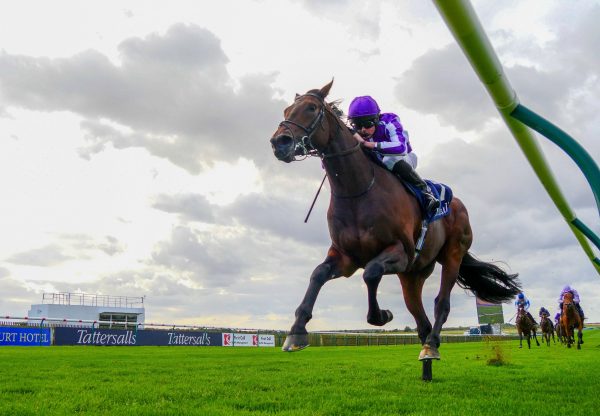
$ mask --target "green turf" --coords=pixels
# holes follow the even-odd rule
[[[329,347],[311,348],[295,353],[284,353],[274,348],[160,347],[0,347],[0,415],[92,414],[97,415],[259,415],[264,414],[299,415],[485,415],[557,414],[587,415],[599,406],[598,387],[600,379],[600,329],[585,330],[583,350],[570,349],[557,345],[518,349],[518,341],[446,344],[441,347],[442,360],[433,364],[433,382],[421,382],[421,365],[416,359],[420,346],[358,347]],[[498,351],[503,365],[488,364],[497,357]]]

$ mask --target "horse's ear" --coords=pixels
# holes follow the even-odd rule
[[[324,100],[328,95],[332,86],[334,79],[332,78],[331,82],[326,85],[322,88],[320,89],[319,94]]]
[[[293,100],[297,100],[300,96],[297,92],[295,95],[295,99]]]

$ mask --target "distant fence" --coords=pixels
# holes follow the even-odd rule
[[[402,334],[394,333],[369,333],[323,332],[309,333],[309,344],[312,346],[387,346],[421,344],[421,342],[417,335]],[[505,341],[518,339],[517,335],[441,335],[441,343],[471,342],[492,341]],[[285,339],[286,334],[276,334],[276,346],[282,345]]]

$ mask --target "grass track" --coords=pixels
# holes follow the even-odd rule
[[[558,414],[589,415],[599,405],[598,386],[600,382],[600,329],[583,331],[585,343],[580,351],[556,345],[518,349],[518,342],[446,344],[441,347],[442,361],[433,363],[434,382],[425,383],[420,380],[421,366],[416,359],[420,346],[358,347],[321,347],[290,354],[268,348],[171,347],[0,347],[0,415],[48,415],[77,414],[110,415],[360,415],[516,415],[525,414],[548,415]],[[494,356],[493,348],[500,348],[507,365],[490,366],[486,361]]]

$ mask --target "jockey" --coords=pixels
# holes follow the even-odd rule
[[[530,301],[525,296],[523,292],[521,292],[517,295],[517,299],[515,301],[515,305],[517,309],[522,305],[527,315],[531,320],[533,323],[537,325],[537,323],[531,314],[528,310],[530,306]]]
[[[573,288],[569,285],[565,285],[562,290],[559,296],[558,300],[561,313],[562,313],[563,305],[563,300],[564,296],[567,292],[571,292],[573,296],[573,301],[578,312],[583,322],[584,318],[584,314],[582,309],[580,305],[580,298],[578,292]]]
[[[392,113],[382,113],[376,101],[371,96],[360,96],[353,99],[349,107],[348,118],[355,132],[354,136],[363,146],[374,150],[381,161],[389,170],[405,181],[419,189],[426,199],[426,212],[433,214],[440,205],[440,201],[434,196],[425,181],[416,173],[417,157],[410,144],[408,133],[403,127],[398,116]]]
[[[545,316],[550,317],[550,313],[545,307],[541,307],[539,311],[539,317],[542,318],[545,314]]]
[[[559,326],[560,324],[561,312],[557,312],[554,317],[555,325],[555,326]]]

